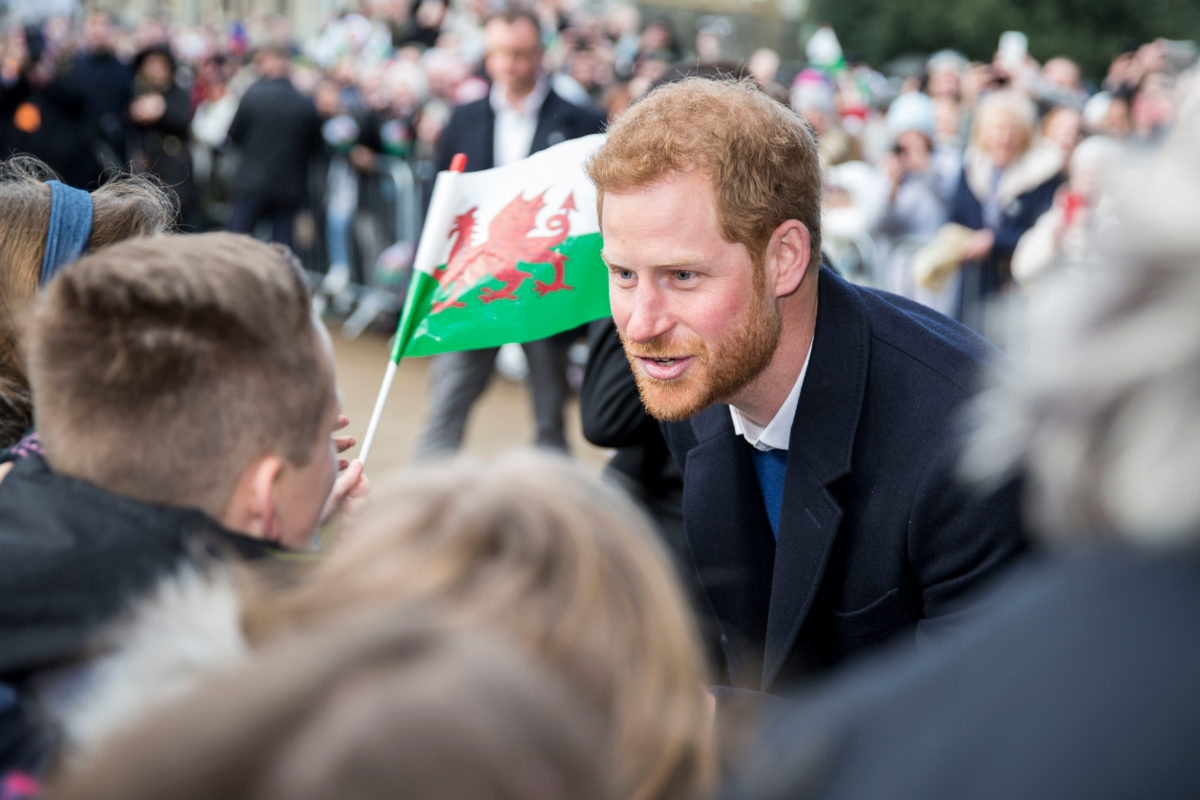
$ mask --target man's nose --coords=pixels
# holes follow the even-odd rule
[[[633,292],[631,312],[626,323],[625,336],[632,341],[643,343],[651,341],[668,331],[672,325],[662,293],[655,287],[642,285],[636,288]]]

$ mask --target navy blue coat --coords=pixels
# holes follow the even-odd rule
[[[891,800],[1123,800],[1127,798],[1193,798],[1200,783],[1200,761],[1195,754],[1200,727],[1200,640],[1195,634],[1200,597],[1200,555],[1195,546],[1143,553],[1133,548],[1089,545],[1089,549],[1016,571],[990,596],[987,611],[960,635],[915,653],[889,654],[839,677],[772,721],[752,748],[741,778],[721,796],[725,800],[767,800],[887,798]],[[1088,542],[1109,538],[1108,532],[1087,533]]]
[[[982,305],[1002,289],[1011,277],[1010,265],[1013,253],[1019,240],[1052,205],[1056,192],[1062,181],[1062,174],[1055,174],[1042,182],[1031,186],[1001,209],[999,224],[992,231],[995,237],[992,251],[987,257],[978,261],[966,262],[962,265],[963,276],[958,318],[978,329],[983,329]],[[982,203],[972,190],[967,179],[967,168],[964,167],[951,200],[948,220],[975,230],[985,229]]]
[[[951,619],[969,593],[1000,570],[1024,548],[1014,486],[984,497],[960,485],[954,476],[959,441],[954,413],[974,392],[981,365],[998,354],[985,340],[932,310],[888,293],[856,287],[823,268],[819,274],[819,310],[810,362],[791,433],[778,545],[769,524],[748,443],[734,432],[728,406],[718,404],[683,422],[663,425],[671,449],[684,473],[684,520],[692,560],[720,628],[730,684],[741,689],[776,691],[790,681],[810,677],[903,632]]]

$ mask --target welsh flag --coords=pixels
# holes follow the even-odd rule
[[[400,358],[474,349],[539,339],[609,315],[607,271],[600,257],[601,244],[594,189],[582,166],[604,141],[602,134],[562,142],[512,165],[468,174],[454,169],[438,174],[415,259],[412,278],[392,346],[391,360],[359,455],[365,460]]]
[[[543,338],[609,314],[607,272],[599,256],[601,248],[595,190],[582,167],[586,160],[603,143],[603,134],[567,141],[508,166],[479,172],[443,172],[438,176],[414,266],[414,272],[393,346],[392,359],[480,348]]]

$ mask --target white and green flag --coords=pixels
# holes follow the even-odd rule
[[[603,134],[564,142],[511,165],[479,172],[443,172],[438,176],[392,353],[392,359],[487,347],[542,338],[608,315],[607,272],[599,256],[601,248],[594,189],[582,166],[603,142]]]
[[[600,258],[601,240],[596,211],[596,193],[583,168],[586,161],[602,144],[605,136],[599,134],[564,142],[510,165],[480,172],[449,171],[438,174],[414,263],[413,274],[392,346],[391,359],[359,457],[365,461],[399,360],[404,357],[483,348],[543,338],[609,315],[607,271]]]

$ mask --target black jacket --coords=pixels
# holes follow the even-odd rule
[[[748,443],[734,432],[728,405],[717,405],[684,422],[663,425],[666,439],[684,474],[683,514],[692,559],[721,629],[731,683],[738,688],[776,692],[786,683],[814,675],[903,632],[953,618],[970,592],[1003,568],[1024,546],[1014,485],[987,497],[976,495],[955,480],[959,438],[954,415],[973,394],[982,364],[998,354],[984,339],[939,314],[902,298],[850,284],[821,268],[815,338],[791,433],[777,545],[769,524]]]
[[[0,680],[14,682],[35,671],[75,658],[93,634],[164,575],[176,570],[184,559],[231,556],[252,558],[278,555],[285,552],[261,541],[230,532],[199,510],[149,505],[52,472],[42,456],[34,455],[18,460],[0,486]]]
[[[1195,797],[1200,783],[1200,763],[1194,751],[1200,732],[1200,636],[1195,635],[1200,596],[1200,552],[1141,553],[1113,546],[1056,560],[1047,559],[1015,573],[991,596],[979,620],[952,640],[913,652],[887,654],[821,688],[767,726],[760,743],[752,747],[744,775],[722,796],[728,800],[888,798],[892,800],[1001,800],[1104,800]]]
[[[48,84],[35,86],[24,73],[10,86],[0,86],[0,141],[4,158],[20,153],[33,155],[48,165],[68,185],[91,190],[98,185],[104,164],[102,154],[110,149],[94,119],[88,115],[88,97],[75,72],[58,73]],[[22,116],[24,124],[18,124]]]
[[[193,222],[196,199],[196,190],[192,167],[190,146],[191,102],[188,92],[176,83],[165,92],[139,87],[139,81],[135,81],[135,87],[142,89],[136,93],[135,97],[148,93],[160,93],[165,103],[165,112],[157,121],[145,124],[130,123],[131,158],[134,170],[150,172],[162,180],[178,197],[182,221],[186,224]]]
[[[321,122],[312,100],[299,92],[287,78],[260,80],[249,88],[241,100],[229,131],[229,139],[240,155],[239,166],[230,185],[235,198],[243,197],[281,205],[298,206],[306,199],[309,158],[321,147],[320,127]]]
[[[645,409],[614,323],[610,317],[589,324],[589,352],[580,393],[580,404],[583,432],[586,439],[595,446],[616,449],[606,469],[606,476],[614,479],[629,491],[657,517],[660,510],[678,520],[682,496],[682,475],[667,447],[658,423]],[[686,542],[670,543],[680,554],[686,554]]]
[[[111,51],[79,53],[72,61],[73,78],[85,95],[89,127],[94,127],[109,149],[103,161],[111,161],[113,166],[123,168],[127,162],[125,111],[130,100],[130,86],[133,75],[130,65],[117,58]]]
[[[495,167],[493,147],[494,143],[495,115],[487,96],[479,100],[456,107],[442,132],[436,150],[435,165],[438,172],[448,169],[455,154],[462,153],[467,156],[466,172],[479,171]],[[604,125],[604,117],[600,112],[570,103],[550,90],[542,104],[530,152],[535,153],[567,140],[601,132]],[[432,189],[432,183],[427,189],[426,201]]]

